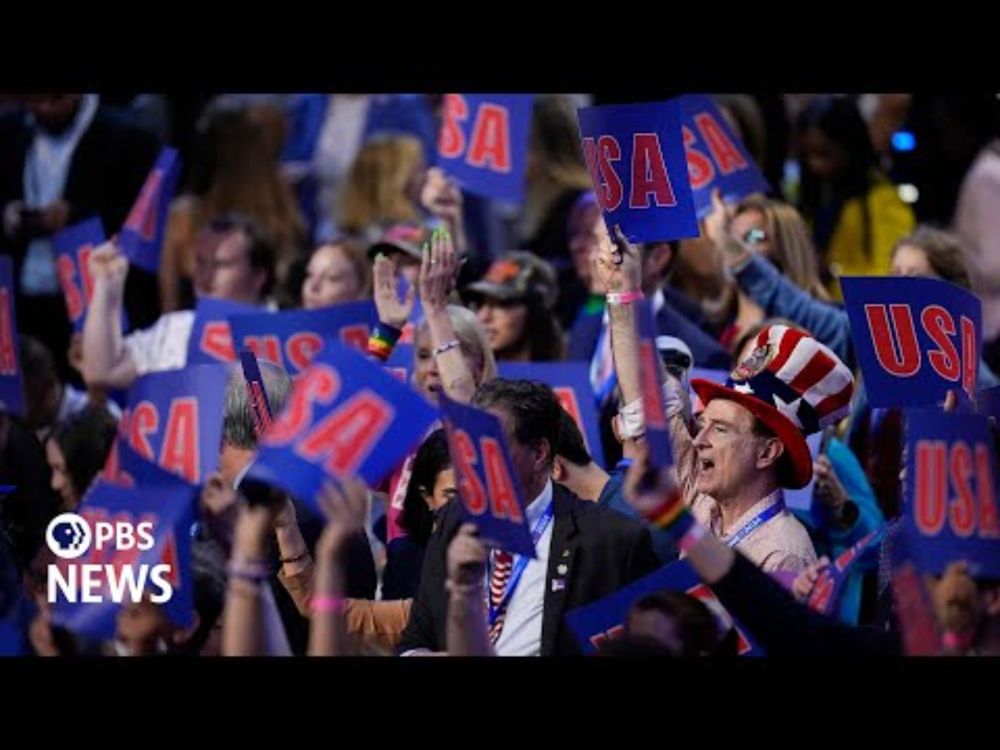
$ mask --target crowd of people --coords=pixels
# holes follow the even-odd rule
[[[1000,242],[990,209],[1000,205],[1000,105],[995,96],[863,95],[716,96],[717,105],[771,184],[771,191],[728,202],[717,192],[697,238],[639,244],[606,224],[581,150],[576,108],[594,101],[587,95],[534,95],[522,204],[473,195],[435,163],[443,95],[222,95],[206,100],[191,120],[167,95],[109,98],[92,93],[0,97],[0,253],[12,259],[26,413],[0,415],[0,621],[21,639],[17,653],[40,655],[569,655],[582,649],[564,617],[683,557],[726,611],[688,593],[662,590],[632,601],[622,633],[597,649],[606,655],[729,656],[737,654],[736,620],[769,655],[880,655],[904,653],[904,612],[890,585],[892,550],[903,509],[904,413],[869,405],[839,281],[843,275],[939,278],[975,292],[984,305],[978,388],[1000,386]],[[227,382],[218,469],[198,489],[198,521],[192,532],[195,626],[183,628],[150,601],[121,606],[114,640],[96,643],[51,622],[45,529],[56,514],[76,510],[109,458],[122,414],[122,395],[143,375],[186,367],[198,299],[215,298],[268,310],[314,309],[372,299],[378,314],[365,354],[380,365],[412,334],[412,388],[434,404],[442,396],[493,413],[503,426],[536,553],[534,560],[487,546],[465,514],[446,431],[437,423],[383,484],[329,483],[311,503],[275,490],[267,503],[248,503],[241,489],[259,440],[238,361]],[[90,254],[91,295],[82,329],[74,334],[60,287],[52,236],[83,219],[99,215],[110,236],[121,225],[166,141],[181,145],[182,177],[168,214],[158,273],[132,265],[114,236]],[[960,561],[926,584],[945,652],[1000,654],[1000,582],[977,578]],[[498,376],[501,363],[583,362],[587,364],[603,463],[547,384]],[[645,297],[652,305],[674,468],[651,470],[635,307]],[[882,540],[852,566],[835,612],[826,617],[805,605],[820,575],[838,556],[875,532]],[[281,364],[259,361],[269,407],[279,413],[295,386]],[[932,165],[963,158],[964,176],[943,196]],[[813,482],[811,511],[789,510],[782,495]],[[793,393],[804,404],[793,414],[773,407],[767,389]],[[696,377],[695,369],[725,371],[727,385]],[[806,439],[822,432],[822,450],[814,460]],[[894,133],[915,139],[919,163]],[[920,119],[931,103],[942,116]]]

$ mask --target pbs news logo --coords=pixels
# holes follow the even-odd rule
[[[148,593],[151,603],[162,604],[173,596],[173,587],[167,579],[171,574],[171,565],[165,564],[80,563],[49,564],[48,569],[48,601],[55,604],[58,596],[71,603],[102,603],[110,600],[119,604],[127,602],[140,603]],[[151,550],[155,545],[152,522],[147,521],[134,524],[124,521],[95,521],[92,527],[84,517],[74,513],[63,513],[53,519],[46,530],[46,541],[50,550],[62,560],[76,560],[91,550],[111,552],[113,558],[116,553]]]

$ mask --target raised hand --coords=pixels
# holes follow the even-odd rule
[[[447,560],[448,580],[463,587],[483,582],[486,568],[487,551],[485,546],[476,534],[476,524],[466,523],[461,526],[449,546],[447,554]]]
[[[421,302],[426,311],[442,310],[447,306],[448,300],[456,282],[460,264],[449,232],[443,228],[438,228],[432,234],[429,249],[423,253],[419,281]]]
[[[339,487],[331,482],[326,482],[318,494],[316,500],[327,519],[327,524],[317,544],[317,555],[329,559],[335,558],[342,553],[348,540],[359,531],[363,530],[368,511],[368,489],[360,480],[345,480]]]
[[[824,556],[800,572],[793,582],[791,590],[796,599],[800,601],[804,601],[808,598],[818,579],[820,574],[825,568],[829,566],[830,562],[828,557]]]
[[[599,231],[601,235],[600,248],[593,258],[594,273],[608,292],[617,293],[640,290],[642,278],[641,259],[638,251],[626,238],[617,224],[613,229],[613,236],[609,236],[603,228],[603,221]]]
[[[386,256],[379,254],[375,261],[373,269],[373,295],[380,322],[401,330],[405,326],[414,306],[415,290],[412,285],[408,288],[405,298],[400,299],[397,288],[397,278],[394,264]]]
[[[89,260],[89,271],[96,287],[104,284],[111,290],[119,292],[123,289],[129,266],[128,260],[112,240],[102,244],[91,253]]]

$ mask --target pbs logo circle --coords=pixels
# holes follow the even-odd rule
[[[46,541],[50,550],[59,557],[66,559],[75,559],[86,553],[92,543],[92,535],[88,523],[80,516],[74,513],[64,513],[55,517],[49,524],[46,531]]]

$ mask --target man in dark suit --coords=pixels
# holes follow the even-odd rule
[[[550,387],[534,381],[496,379],[481,385],[472,403],[497,416],[504,427],[513,465],[527,503],[526,514],[535,542],[537,560],[530,561],[493,549],[488,566],[490,601],[489,634],[497,655],[560,655],[580,652],[562,617],[566,612],[604,597],[661,566],[651,546],[649,532],[638,522],[573,495],[569,490],[554,484],[550,479],[562,408]],[[444,508],[426,551],[420,586],[398,649],[401,654],[445,651],[448,599],[445,584],[447,577],[447,548],[463,520],[461,505],[455,499]]]
[[[120,230],[161,147],[156,137],[133,123],[125,113],[101,107],[96,94],[28,95],[25,108],[0,117],[0,204],[4,226],[0,238],[0,252],[13,256],[19,328],[49,345],[63,374],[68,375],[66,356],[70,330],[62,293],[58,286],[50,238],[57,232],[84,219],[99,215],[108,236]],[[136,269],[130,274],[125,293],[125,305],[133,327],[144,327],[154,323],[159,313],[158,289],[154,275]]]

